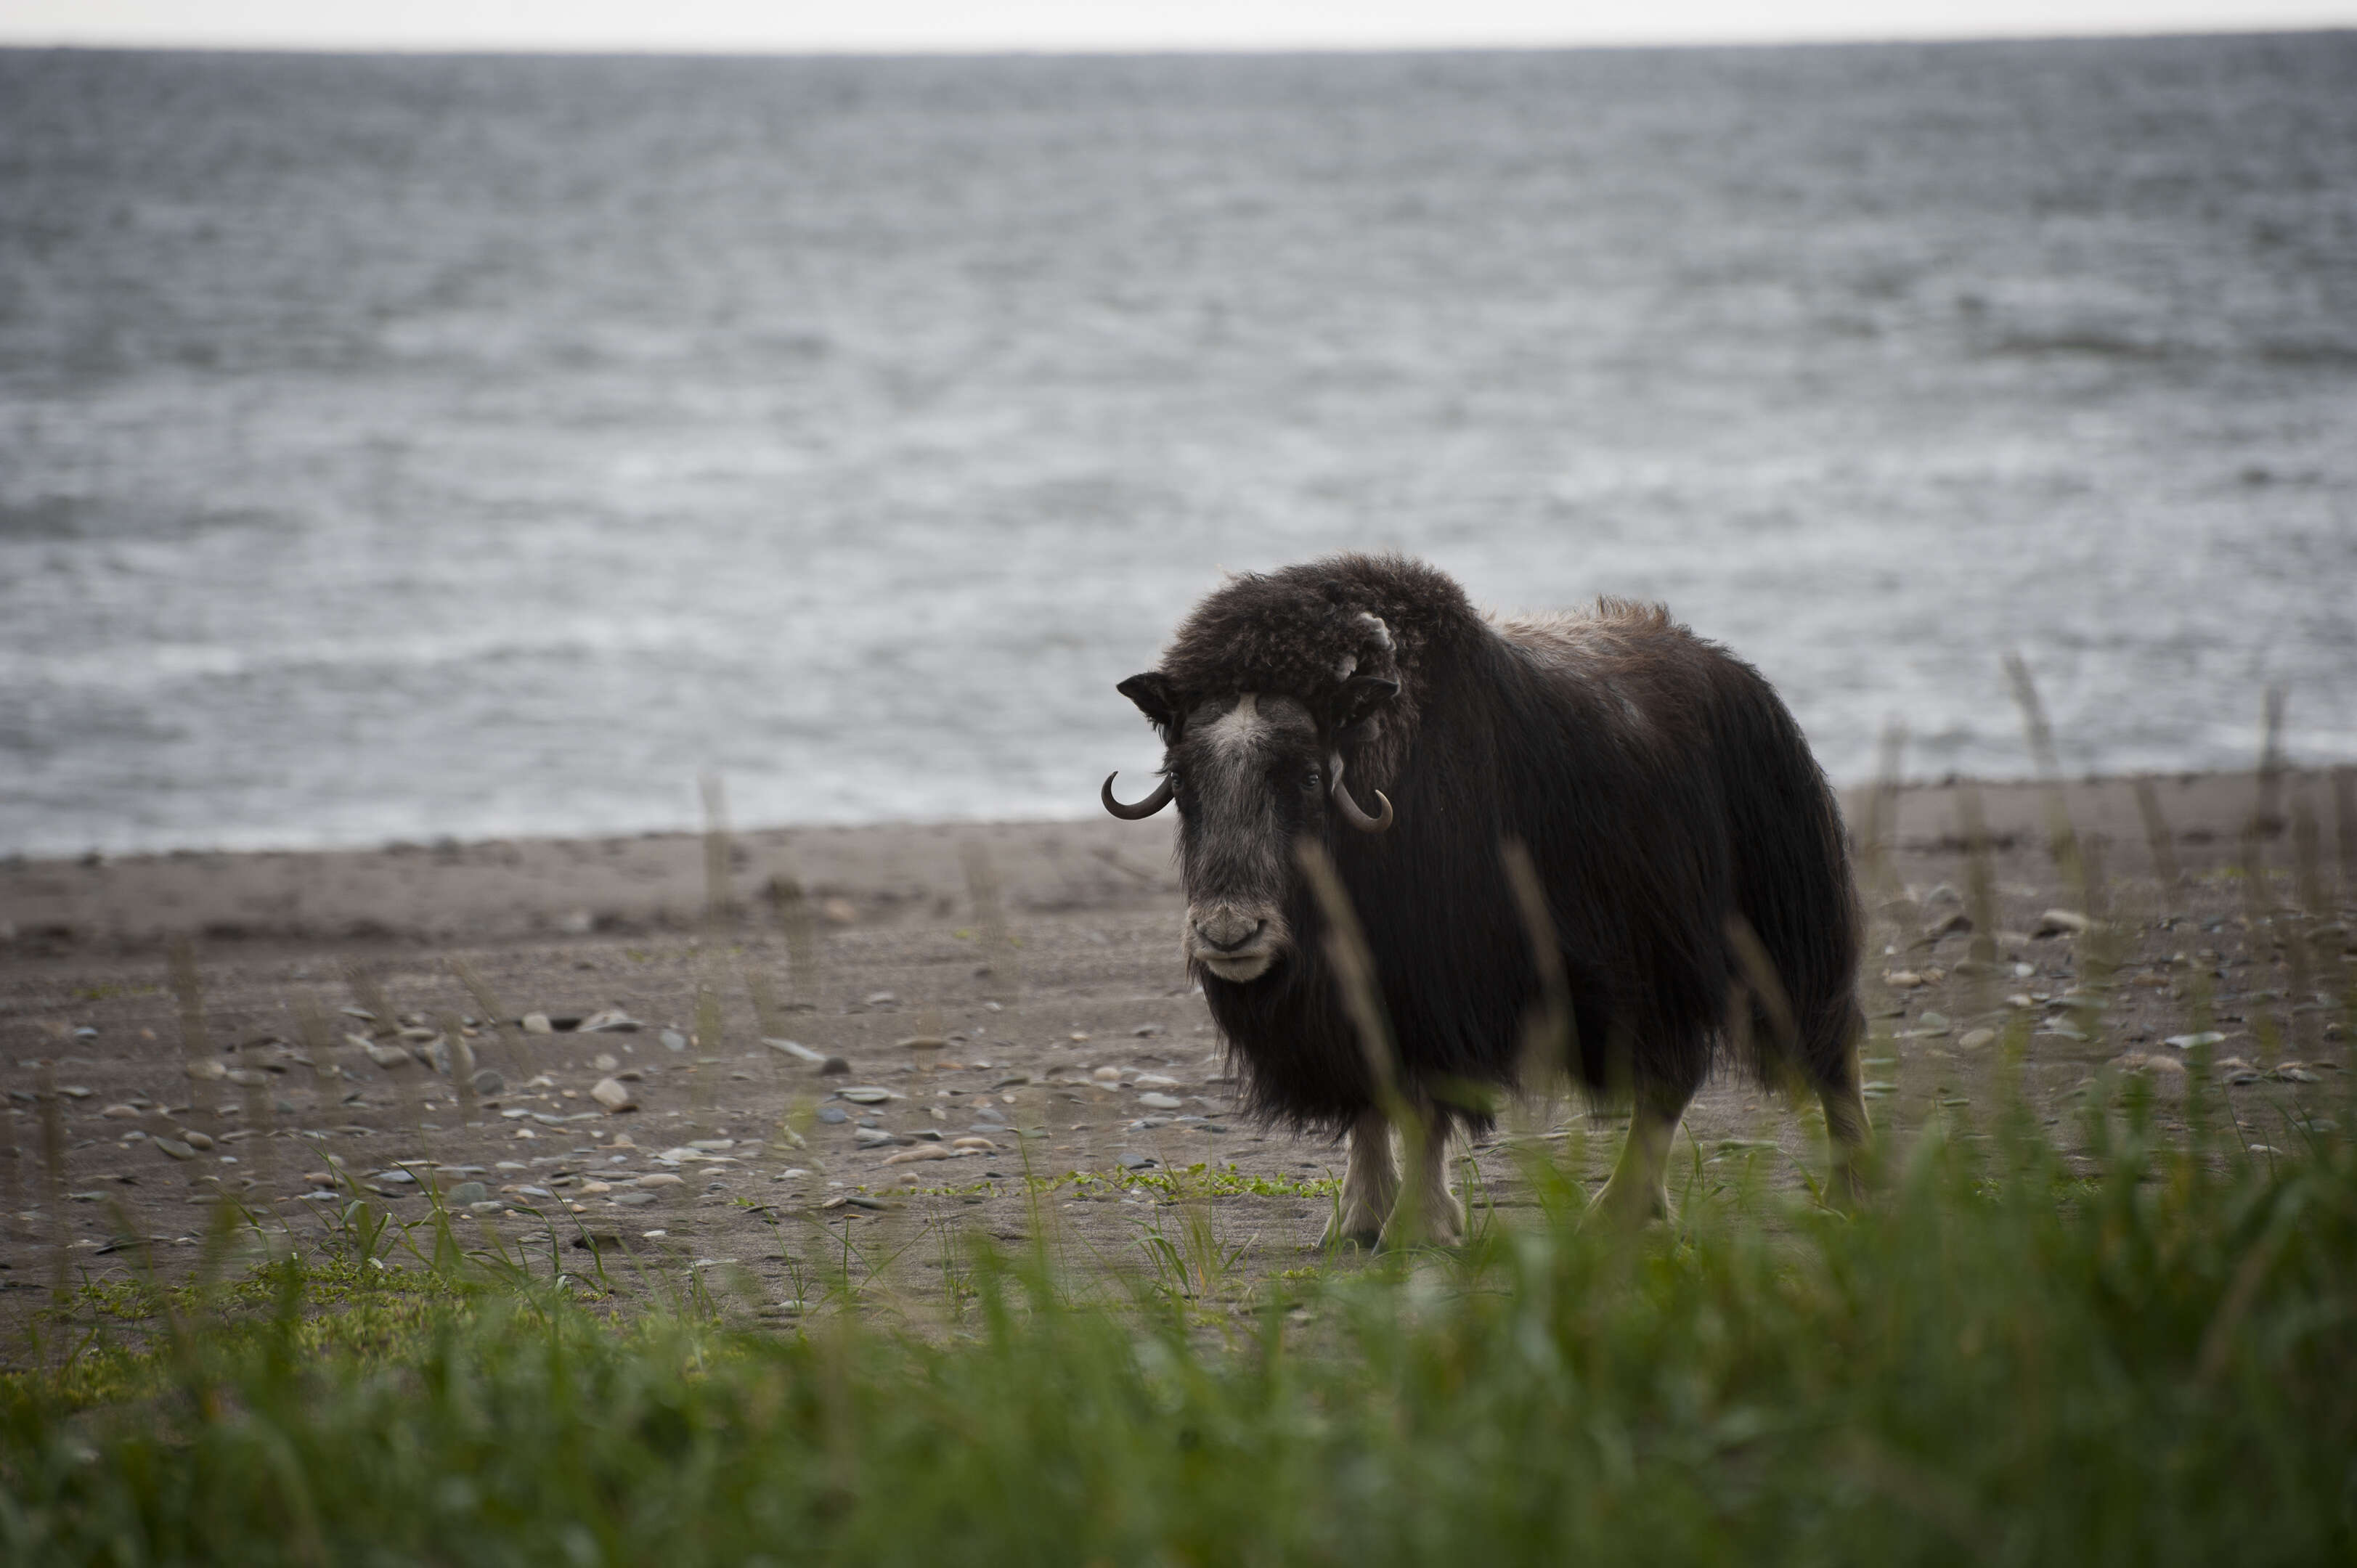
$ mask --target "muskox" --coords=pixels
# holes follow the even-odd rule
[[[1603,599],[1588,613],[1504,618],[1480,613],[1441,571],[1400,556],[1345,554],[1227,582],[1184,619],[1157,668],[1118,683],[1162,736],[1161,782],[1134,807],[1102,790],[1107,810],[1134,820],[1177,802],[1177,852],[1188,902],[1181,948],[1239,1071],[1247,1109],[1265,1121],[1351,1136],[1345,1179],[1330,1240],[1454,1240],[1463,1222],[1447,1172],[1451,1131],[1486,1127],[1501,1094],[1524,1079],[1526,1024],[1544,995],[1537,930],[1558,950],[1571,1028],[1556,1031],[1566,1069],[1592,1099],[1631,1106],[1631,1130],[1598,1204],[1631,1219],[1666,1211],[1665,1159],[1684,1107],[1718,1062],[1821,1097],[1835,1153],[1836,1191],[1854,1192],[1869,1129],[1857,1075],[1859,915],[1838,804],[1792,716],[1760,672],[1651,606]],[[1304,874],[1303,840],[1322,845],[1361,927],[1393,1043],[1388,1063],[1371,1056],[1340,988],[1321,907]],[[1524,852],[1544,897],[1543,918],[1516,901],[1505,862]],[[1392,1151],[1384,1102],[1411,1116],[1405,1192]]]

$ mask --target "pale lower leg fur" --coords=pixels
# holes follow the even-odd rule
[[[1623,1223],[1641,1224],[1651,1219],[1667,1219],[1670,1212],[1665,1176],[1669,1151],[1684,1111],[1684,1101],[1670,1105],[1665,1097],[1639,1094],[1629,1131],[1619,1162],[1592,1206],[1597,1211]]]
[[[1846,1069],[1842,1081],[1822,1090],[1821,1095],[1832,1152],[1832,1167],[1829,1195],[1837,1204],[1855,1205],[1865,1196],[1865,1167],[1870,1156],[1872,1131],[1862,1093],[1857,1048],[1854,1044],[1847,1054]]]
[[[1322,1244],[1329,1246],[1347,1240],[1372,1248],[1395,1201],[1401,1186],[1393,1155],[1390,1124],[1381,1112],[1371,1110],[1360,1114],[1351,1129],[1339,1209],[1330,1222]]]
[[[1420,1119],[1420,1137],[1413,1141],[1405,1183],[1383,1229],[1382,1240],[1386,1246],[1423,1242],[1452,1246],[1461,1240],[1464,1228],[1464,1208],[1450,1188],[1448,1176],[1451,1148],[1451,1124],[1446,1114],[1433,1110]]]

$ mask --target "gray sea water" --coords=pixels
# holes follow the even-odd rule
[[[1082,814],[1103,772],[1154,764],[1145,726],[1113,690],[1218,575],[1357,545],[1421,553],[1501,608],[1652,596],[1776,680],[1837,779],[1867,776],[1885,724],[1906,722],[1909,772],[2029,770],[1999,659],[2018,648],[2039,677],[2072,769],[2246,765],[2266,686],[2285,683],[2295,759],[2357,757],[2357,35],[2135,42],[1395,57],[802,60],[274,58],[0,52],[0,851],[323,844],[691,825],[700,769],[723,775],[740,823]]]

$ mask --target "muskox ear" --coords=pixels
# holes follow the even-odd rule
[[[1176,728],[1181,714],[1173,684],[1168,676],[1157,671],[1150,671],[1132,676],[1118,683],[1116,691],[1133,702],[1150,722],[1168,734]]]
[[[1376,713],[1396,697],[1401,684],[1395,680],[1381,676],[1355,675],[1345,682],[1336,704],[1334,726],[1338,731],[1349,728]]]

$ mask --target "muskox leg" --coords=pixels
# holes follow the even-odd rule
[[[1401,1183],[1394,1160],[1390,1125],[1381,1112],[1370,1109],[1358,1115],[1350,1134],[1346,1169],[1338,1208],[1321,1244],[1329,1246],[1351,1240],[1369,1250],[1375,1246],[1395,1202]]]
[[[1819,1090],[1833,1155],[1829,1195],[1837,1205],[1855,1206],[1865,1197],[1866,1165],[1870,1157],[1872,1131],[1862,1093],[1861,1075],[1857,1044],[1854,1038],[1844,1053],[1843,1065],[1836,1078]]]
[[[1449,1118],[1437,1108],[1422,1112],[1410,1151],[1406,1183],[1384,1226],[1382,1241],[1384,1246],[1422,1243],[1454,1245],[1462,1240],[1465,1219],[1461,1204],[1449,1187],[1448,1174],[1451,1147],[1451,1123]]]
[[[1670,1211],[1665,1177],[1669,1151],[1689,1095],[1659,1086],[1639,1090],[1627,1139],[1617,1165],[1594,1203],[1594,1210],[1611,1221],[1634,1226],[1652,1219],[1668,1219]]]

